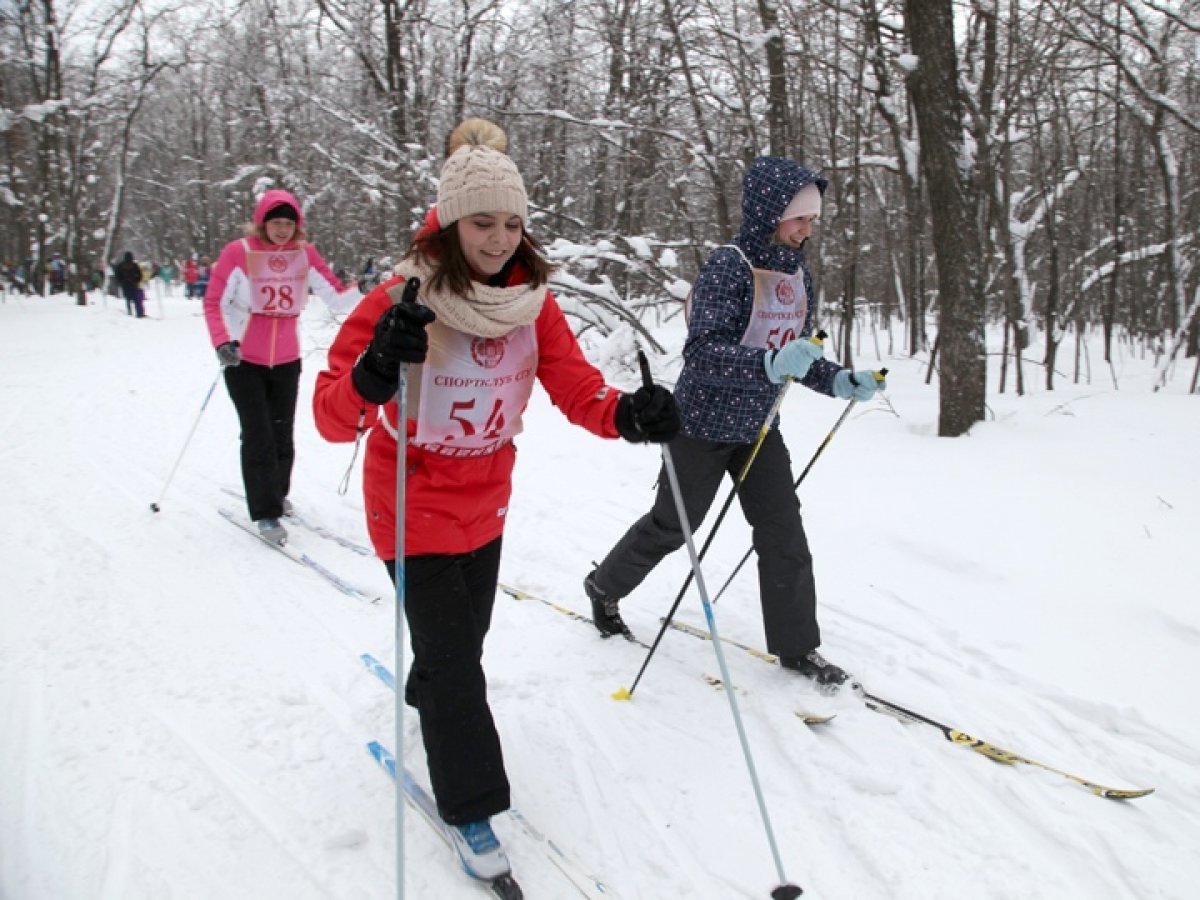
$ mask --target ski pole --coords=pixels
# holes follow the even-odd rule
[[[212,396],[225,366],[222,366],[206,393],[204,400],[188,434],[171,471],[161,491],[157,501],[151,502],[150,507],[151,511],[155,513],[159,512],[161,508],[161,503],[198,426],[201,418]]]
[[[711,603],[708,598],[700,565],[700,558],[696,551],[681,489],[669,446],[665,442],[662,446],[664,464],[690,559],[692,570],[701,599],[731,711],[780,883],[771,893],[772,900],[793,900],[803,893],[801,887],[787,882],[779,850],[736,699],[736,695],[722,647]],[[645,387],[654,387],[646,355],[639,349],[638,356]],[[631,692],[622,689],[616,693],[622,699],[627,699]]]
[[[793,485],[794,491],[798,489],[819,457],[830,443],[838,430],[856,405],[858,401],[852,398],[830,431],[821,443]],[[752,546],[747,551],[711,601],[716,604],[754,551]],[[886,367],[872,374],[877,382],[883,382],[888,372]]]
[[[395,670],[397,678],[403,679],[407,676],[404,663],[406,575],[405,556],[407,413],[407,363],[400,363],[397,396],[396,520],[395,525]],[[396,815],[397,900],[404,900],[405,867],[404,862],[404,817],[405,793],[402,787],[404,775],[404,691],[402,685],[394,694],[395,737],[397,768]],[[421,279],[413,277],[407,280],[399,299],[392,294],[394,304],[416,302]]]
[[[699,553],[699,559],[703,560],[717,533],[722,522],[747,475],[778,413],[792,380],[789,378],[784,381],[783,386],[764,420],[748,458],[739,473]],[[674,601],[667,614],[663,619],[658,633],[629,691],[630,697],[634,692],[659,645],[693,579],[694,572],[689,572]],[[823,330],[811,338],[812,342],[822,345],[827,335]]]

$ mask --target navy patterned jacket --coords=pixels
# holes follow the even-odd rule
[[[692,438],[725,443],[753,443],[782,386],[770,382],[764,368],[765,350],[739,344],[748,326],[754,299],[754,280],[750,269],[736,249],[726,246],[715,250],[701,269],[693,288],[688,333],[684,348],[684,365],[674,393],[681,412],[682,432]],[[811,276],[802,250],[771,242],[786,207],[803,185],[815,182],[823,195],[828,181],[793,161],[773,156],[756,158],[744,180],[741,229],[734,241],[754,267],[790,273],[802,270],[810,307],[800,336],[811,336],[815,301]],[[827,359],[815,361],[801,384],[832,397],[833,377],[842,367]]]

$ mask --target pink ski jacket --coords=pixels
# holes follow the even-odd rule
[[[242,360],[259,365],[273,366],[291,362],[301,357],[297,317],[285,318],[259,315],[252,312],[250,292],[251,285],[246,266],[246,251],[290,250],[304,249],[308,264],[307,286],[335,313],[347,313],[363,298],[356,286],[346,287],[334,276],[314,245],[307,242],[291,242],[281,247],[251,236],[229,242],[223,249],[213,269],[204,300],[204,314],[214,348],[233,340],[239,341]],[[257,203],[253,215],[254,224],[262,225],[267,212],[281,204],[290,204],[297,212],[297,227],[303,227],[304,219],[300,205],[290,193],[282,190],[268,190]]]

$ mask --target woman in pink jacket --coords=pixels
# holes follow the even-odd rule
[[[205,319],[241,424],[241,466],[249,515],[264,538],[282,544],[288,535],[279,520],[286,512],[294,454],[293,427],[301,366],[298,319],[312,290],[335,312],[349,312],[363,296],[356,288],[343,286],[334,276],[316,248],[305,240],[303,212],[293,195],[283,190],[268,190],[257,203],[246,237],[227,243],[218,258],[204,296]]]

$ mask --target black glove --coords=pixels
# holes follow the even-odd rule
[[[219,345],[215,350],[222,368],[233,367],[237,366],[241,363],[240,346],[239,341],[231,341]]]
[[[372,403],[381,404],[391,399],[397,391],[401,363],[423,363],[427,355],[428,341],[425,327],[437,318],[430,308],[416,303],[404,301],[390,306],[376,323],[373,339],[359,359],[352,372],[353,384],[362,397]]]
[[[643,386],[633,393],[622,395],[618,401],[615,414],[615,425],[622,438],[632,443],[652,442],[657,443],[667,443],[676,437],[680,429],[680,419],[678,409],[672,393],[665,387],[655,385],[651,387]]]

